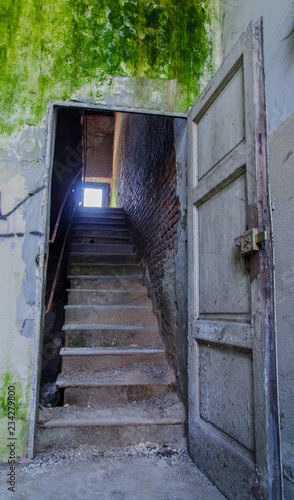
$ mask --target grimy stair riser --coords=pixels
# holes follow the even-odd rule
[[[119,216],[114,217],[112,216],[107,217],[103,216],[98,216],[100,217],[79,217],[74,219],[73,221],[73,225],[82,224],[89,225],[87,224],[94,225],[116,225],[121,226],[119,225],[127,226],[126,219],[125,217]]]
[[[72,254],[70,256],[70,263],[97,263],[118,264],[136,264],[135,256],[126,254],[126,255],[105,254],[87,253],[80,253],[80,255]]]
[[[121,403],[129,403],[134,401],[138,401],[151,398],[157,394],[176,391],[174,382],[169,384],[127,385],[123,385],[91,387],[82,387],[66,388],[64,392],[64,404],[76,405],[76,406],[81,407],[101,403],[109,404],[110,401],[112,404]]]
[[[94,215],[96,216],[105,213],[110,214],[124,214],[124,209],[121,207],[78,207],[77,211],[76,212],[76,216],[85,216]]]
[[[80,243],[71,243],[71,252],[79,252],[111,254],[115,253],[124,254],[133,254],[133,245],[129,244],[116,244],[114,245],[105,243],[105,244],[90,243],[91,237],[88,242]],[[97,241],[101,241],[99,238]]]
[[[129,347],[152,348],[154,349],[159,348],[163,348],[163,343],[157,330],[88,330],[70,330],[65,332],[65,347]]]
[[[103,217],[121,217],[125,219],[125,214],[123,209],[118,209],[113,207],[109,207],[99,208],[97,206],[96,211],[92,210],[87,211],[89,212],[84,212],[78,209],[75,213],[74,218],[87,218],[92,217],[96,218]],[[89,209],[92,207],[84,207]]]
[[[76,290],[78,291],[70,290],[68,292],[68,305],[81,305],[79,304],[88,305],[135,305],[137,306],[142,305],[146,305],[151,306],[151,302],[148,297],[146,289],[143,289],[135,292],[117,291],[84,291]]]
[[[64,374],[74,372],[78,372],[87,373],[100,370],[122,368],[120,367],[136,363],[153,363],[166,361],[164,352],[154,353],[148,353],[144,352],[142,353],[129,353],[118,355],[104,354],[106,355],[78,355],[72,356],[68,355],[62,356],[62,373]]]
[[[137,275],[140,273],[140,269],[138,265],[132,264],[134,265],[123,264],[125,265],[114,265],[96,264],[98,265],[92,264],[84,264],[74,263],[70,265],[70,275],[79,275],[83,276],[88,275],[93,276],[91,275],[104,276],[118,276]]]
[[[96,446],[97,448],[104,449],[110,447],[116,447],[136,445],[142,442],[157,442],[163,444],[167,444],[182,445],[185,434],[184,424],[144,424],[142,425],[105,426],[89,427],[72,427],[40,428],[38,438],[38,452],[65,449],[74,449],[83,445]]]
[[[99,230],[95,229],[91,230],[87,229],[87,231],[83,230],[72,229],[71,234],[71,238],[91,237],[100,238],[109,238],[111,244],[116,239],[120,240],[121,239],[125,240],[130,238],[129,231],[127,230],[114,230],[114,231],[103,229],[105,230]]]
[[[91,230],[107,230],[111,231],[122,230],[127,230],[128,228],[126,224],[124,223],[105,222],[105,223],[84,222],[82,223],[77,223],[72,225],[72,230],[82,230],[86,231]]]
[[[138,309],[131,307],[124,308],[116,307],[100,307],[94,308],[89,307],[85,308],[72,306],[74,307],[70,309],[65,309],[65,324],[82,324],[89,325],[87,324],[115,325],[134,326],[157,327],[157,321],[155,316],[150,308],[143,308],[139,307]]]
[[[83,214],[75,213],[73,220],[77,221],[82,220],[87,220],[85,221],[92,220],[92,219],[96,221],[97,220],[121,220],[125,222],[126,220],[125,214],[122,212],[114,213],[110,213],[102,212],[98,214],[93,213],[91,217],[89,217],[89,214]]]
[[[80,289],[99,290],[140,290],[144,289],[143,283],[141,277],[130,277],[118,276],[120,277],[115,277],[75,278],[70,277],[70,284],[71,288]]]
[[[105,216],[93,217],[82,217],[74,218],[73,221],[73,225],[78,224],[89,224],[87,223],[96,224],[122,224],[126,225],[126,221],[124,216],[122,215],[116,215],[118,216],[112,215],[107,216],[103,215]]]

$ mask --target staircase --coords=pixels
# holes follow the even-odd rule
[[[44,408],[40,411],[39,426],[39,450],[93,445],[101,447],[132,445],[146,441],[164,444],[179,444],[183,441],[185,413],[183,406],[176,393],[176,383],[174,374],[167,361],[156,318],[152,311],[152,306],[142,279],[130,239],[123,210],[112,208],[94,209],[80,208],[72,224],[69,270],[68,304],[65,308],[65,346],[60,353],[62,357],[62,369],[57,381],[57,386],[64,391],[64,407]]]

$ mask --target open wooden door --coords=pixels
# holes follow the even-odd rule
[[[189,142],[189,378],[189,451],[194,460],[229,499],[277,499],[281,497],[281,489],[274,319],[271,234],[266,155],[266,131],[262,39],[262,24],[260,20],[249,26],[188,114]]]

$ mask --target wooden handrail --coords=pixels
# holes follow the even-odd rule
[[[69,195],[71,189],[76,180],[81,172],[83,168],[83,166],[82,166],[72,181],[68,188],[65,196],[61,205],[58,215],[53,232],[51,239],[49,240],[49,244],[50,244],[54,243],[59,225],[62,213],[67,199]]]

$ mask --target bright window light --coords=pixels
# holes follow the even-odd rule
[[[89,188],[85,188],[84,191],[84,201],[83,205],[86,207],[102,207],[102,189]]]

